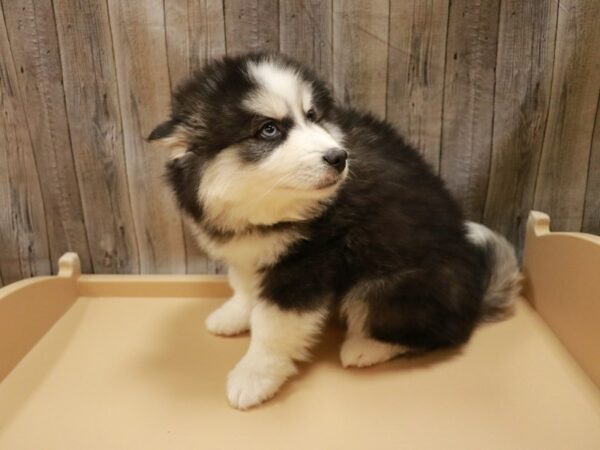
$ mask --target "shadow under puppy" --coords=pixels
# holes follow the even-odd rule
[[[325,84],[307,68],[280,54],[251,54],[213,61],[184,83],[174,93],[170,119],[156,128],[148,137],[173,151],[167,166],[168,180],[200,244],[211,257],[227,262],[234,296],[205,320],[209,332],[229,336],[251,329],[251,342],[246,354],[228,376],[226,393],[232,406],[243,410],[272,397],[287,379],[298,371],[294,362],[306,360],[330,313],[340,313],[347,325],[347,335],[339,356],[344,367],[363,367],[383,362],[408,351],[426,351],[465,343],[478,322],[502,315],[517,291],[518,269],[513,250],[505,239],[479,224],[465,222],[461,211],[440,179],[389,124],[374,117],[336,104]]]

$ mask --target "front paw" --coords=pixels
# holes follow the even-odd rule
[[[254,361],[246,355],[229,374],[227,382],[227,397],[232,407],[241,410],[245,410],[261,403],[273,397],[288,378],[296,373],[297,369],[292,361],[287,359],[281,360],[274,359],[267,361]]]
[[[234,300],[229,300],[219,308],[213,312],[206,318],[205,323],[207,330],[215,335],[226,336],[231,336],[239,334],[249,330],[250,326],[250,313],[246,308],[242,308],[236,304]]]

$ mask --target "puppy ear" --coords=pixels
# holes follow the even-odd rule
[[[157,126],[150,134],[147,139],[151,142],[155,142],[164,149],[168,150],[171,154],[171,158],[176,159],[182,156],[187,151],[188,141],[188,137],[183,128],[177,120],[171,119]]]
[[[162,139],[166,138],[170,136],[174,133],[177,123],[174,119],[171,119],[162,123],[155,127],[148,137],[148,141],[153,141]]]

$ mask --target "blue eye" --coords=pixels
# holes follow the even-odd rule
[[[272,139],[277,137],[280,135],[280,131],[275,123],[271,121],[269,121],[262,125],[260,129],[260,136],[266,139]]]

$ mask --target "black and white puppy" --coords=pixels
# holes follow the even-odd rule
[[[244,410],[272,397],[287,379],[298,372],[294,361],[305,361],[328,316],[339,311],[347,325],[347,336],[339,354],[344,367],[363,367],[377,364],[409,351],[419,352],[466,343],[478,322],[501,315],[517,291],[518,269],[514,253],[507,241],[480,224],[468,223],[441,180],[387,122],[335,104],[326,85],[307,68],[279,54],[251,54],[212,62],[175,90],[170,119],[156,128],[148,138],[174,151],[167,165],[169,182],[202,247],[213,257],[227,263],[234,296],[206,319],[207,330],[218,335],[233,335],[251,329],[251,342],[247,353],[227,377],[227,395],[232,406]]]

